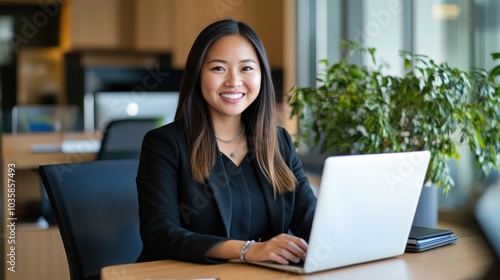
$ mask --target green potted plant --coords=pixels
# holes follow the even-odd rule
[[[446,192],[455,184],[449,172],[448,160],[460,158],[456,147],[468,144],[478,166],[485,174],[500,166],[500,143],[498,133],[500,129],[500,91],[493,74],[481,69],[466,71],[451,67],[445,63],[438,64],[427,56],[401,52],[406,71],[403,76],[386,75],[376,63],[375,48],[362,48],[354,42],[343,42],[340,49],[346,53],[338,63],[330,64],[326,59],[319,62],[324,70],[317,73],[317,85],[310,87],[293,88],[290,103],[292,109],[291,116],[297,117],[299,127],[296,139],[298,146],[311,145],[317,153],[332,155],[356,154],[426,150],[431,151],[431,160],[426,177],[426,184],[432,184]],[[348,62],[355,52],[367,53],[373,62],[373,67],[362,66]]]

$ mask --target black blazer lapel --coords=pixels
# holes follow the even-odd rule
[[[232,205],[231,196],[229,188],[229,184],[221,156],[219,153],[217,153],[215,165],[210,171],[208,180],[208,184],[211,189],[218,207],[222,220],[224,224],[226,233],[226,237],[230,238],[230,227],[232,216]]]

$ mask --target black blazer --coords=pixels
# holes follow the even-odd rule
[[[230,239],[231,206],[228,180],[220,153],[217,153],[216,162],[210,173],[207,185],[197,183],[193,180],[189,162],[190,158],[186,140],[180,125],[175,122],[148,132],[144,138],[137,177],[137,185],[139,201],[140,231],[143,243],[143,250],[137,261],[146,261],[164,259],[174,259],[202,263],[217,263],[223,261],[205,258],[206,251],[219,242]],[[316,204],[316,199],[310,187],[309,182],[303,171],[301,162],[296,152],[292,139],[286,130],[280,127],[278,131],[279,142],[286,162],[297,178],[298,185],[295,191],[274,196],[271,186],[263,174],[259,173],[258,180],[264,188],[265,205],[271,225],[272,236],[262,237],[267,239],[280,233],[292,233],[308,240]]]

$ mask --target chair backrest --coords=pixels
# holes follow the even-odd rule
[[[75,131],[78,117],[78,109],[76,105],[15,105],[12,110],[12,134],[21,133],[51,132],[56,131]]]
[[[488,186],[487,186],[477,200],[474,206],[473,217],[477,226],[492,254],[492,258],[493,260],[490,267],[486,272],[486,273],[481,279],[500,279],[500,221],[498,218],[498,213],[500,213],[500,181],[498,178]]]
[[[89,162],[45,165],[39,166],[39,172],[50,201],[61,235],[68,261],[72,280],[78,280],[99,279],[100,270],[105,266],[135,262],[142,248],[142,243],[139,231],[138,202],[135,179],[138,166],[138,160],[106,160]]]
[[[128,119],[123,119],[111,121],[107,126],[104,132],[101,144],[100,149],[97,155],[97,160],[122,159],[139,159],[141,147],[144,136],[148,131],[158,127],[159,124],[157,119],[136,119],[130,118]]]

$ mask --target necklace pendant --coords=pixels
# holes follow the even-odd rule
[[[236,156],[236,155],[233,151],[231,154],[230,152],[230,156],[231,158],[235,158]]]

